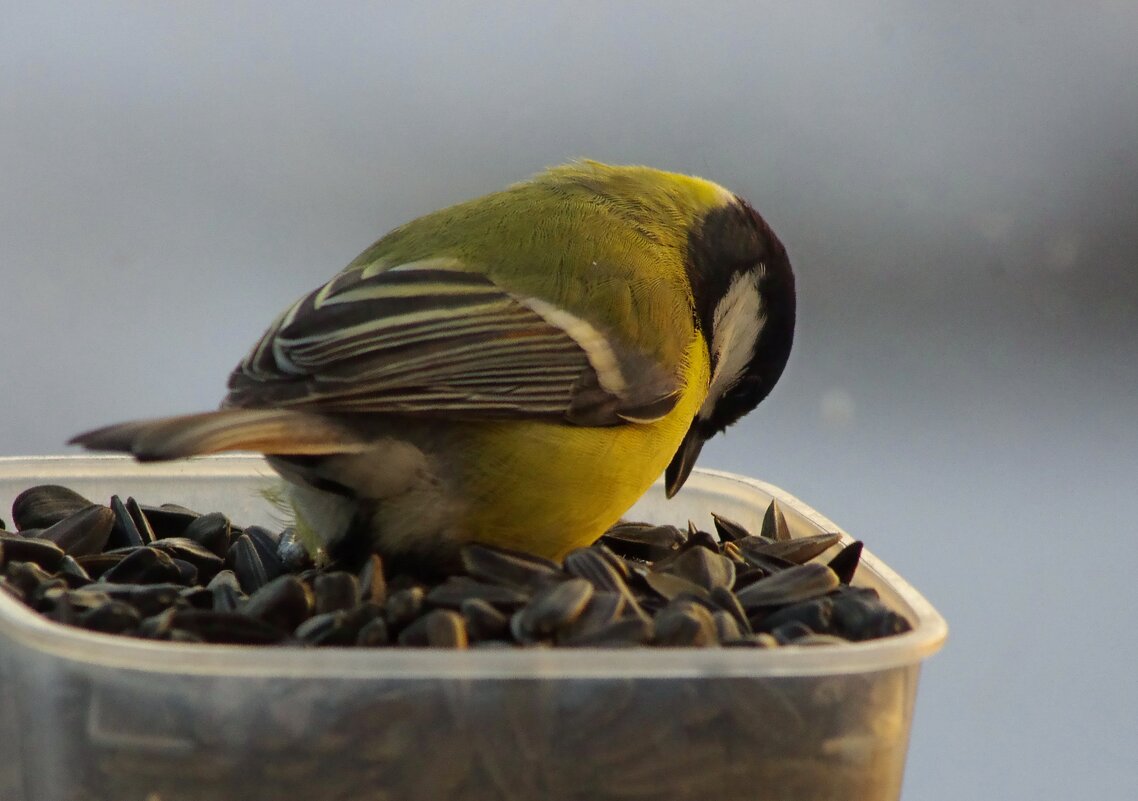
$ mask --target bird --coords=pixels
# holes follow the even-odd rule
[[[555,560],[598,539],[662,475],[669,499],[683,487],[705,443],[766,399],[785,369],[792,346],[796,315],[795,279],[785,247],[750,203],[713,181],[658,169],[579,160],[551,168],[496,192],[424,215],[388,232],[323,285],[300,298],[279,315],[229,376],[228,391],[218,410],[111,425],[78,435],[70,441],[89,449],[131,453],[140,461],[170,460],[229,451],[258,451],[282,478],[283,495],[303,543],[321,558],[348,560],[378,553],[386,560],[429,568],[454,564],[464,543],[482,543]]]

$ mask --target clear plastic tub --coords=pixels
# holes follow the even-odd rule
[[[883,801],[899,797],[921,660],[939,649],[946,635],[945,621],[916,591],[872,555],[864,553],[857,583],[875,587],[890,606],[911,620],[913,631],[887,639],[849,645],[755,649],[492,650],[468,651],[212,646],[161,643],[96,634],[51,623],[0,592],[0,798],[12,801],[142,801],[300,799],[582,801],[710,801],[744,799]],[[101,503],[115,493],[149,503],[177,502],[201,511],[224,511],[238,523],[274,523],[257,490],[274,478],[258,457],[230,456],[145,466],[121,457],[0,458],[0,511],[6,518],[15,494],[36,483],[61,483]],[[697,470],[677,498],[667,502],[658,485],[627,515],[633,519],[708,525],[711,510],[757,529],[770,498],[778,498],[795,535],[837,530],[834,524],[784,492],[763,483],[725,473]]]

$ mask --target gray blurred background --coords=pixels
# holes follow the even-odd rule
[[[792,363],[768,403],[705,450],[701,463],[762,477],[794,493],[847,529],[925,593],[950,621],[950,641],[922,674],[905,799],[1138,798],[1134,513],[1138,447],[1138,6],[1130,2],[864,3],[576,3],[475,8],[473,4],[0,4],[0,454],[60,453],[75,432],[120,419],[212,408],[223,394],[226,375],[279,309],[330,276],[385,230],[422,212],[492,190],[573,156],[638,163],[705,175],[750,198],[787,244],[799,276],[800,324]]]

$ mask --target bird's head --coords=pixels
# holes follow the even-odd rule
[[[725,204],[711,210],[692,231],[687,246],[687,268],[693,294],[696,323],[707,341],[711,374],[707,396],[665,472],[666,496],[673,497],[686,481],[704,443],[757,406],[770,392],[784,371],[792,345],[796,314],[795,279],[784,247],[759,214],[745,201],[733,195]]]

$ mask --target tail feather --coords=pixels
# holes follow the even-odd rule
[[[165,418],[127,422],[86,432],[75,437],[69,442],[93,450],[106,450],[132,453],[141,461],[160,461],[227,451],[252,451],[273,455],[321,455],[365,450],[365,442],[346,427],[324,416],[299,411],[278,409],[224,409],[218,411]]]

